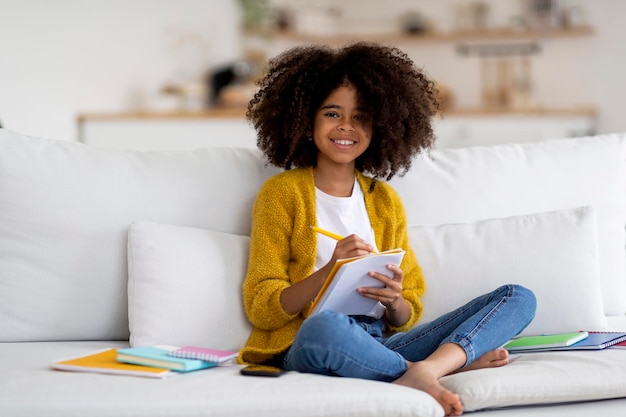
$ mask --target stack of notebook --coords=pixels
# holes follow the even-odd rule
[[[51,367],[58,370],[106,373],[160,378],[164,378],[178,372],[186,372],[210,368],[229,363],[237,356],[238,352],[187,346],[181,348],[168,346],[155,346],[153,347],[142,347],[118,349],[109,349],[85,356],[67,360],[52,362]]]
[[[626,332],[590,332],[583,331],[579,332],[565,333],[520,337],[512,340],[503,346],[511,353],[552,351],[573,350],[599,350],[626,343]]]

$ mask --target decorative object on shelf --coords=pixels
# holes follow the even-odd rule
[[[271,17],[272,27],[279,31],[285,31],[292,30],[294,26],[294,15],[293,11],[289,8],[285,7],[276,7],[271,10]]]
[[[428,23],[425,17],[420,13],[416,11],[409,11],[402,15],[400,19],[401,23],[401,29],[403,33],[414,35],[422,34],[428,31]]]
[[[487,56],[481,58],[481,68],[482,102],[483,106],[490,108],[508,108],[516,110],[521,110],[529,108],[534,104],[533,95],[533,84],[531,72],[531,62],[528,56],[524,55],[519,57]]]
[[[515,73],[514,83],[510,100],[510,105],[513,109],[520,110],[531,108],[535,105],[533,95],[534,87],[531,68],[531,61],[529,56],[522,56],[518,58],[518,65],[517,70]]]
[[[532,94],[533,85],[531,73],[531,56],[539,53],[541,49],[537,42],[507,42],[499,43],[461,44],[457,46],[457,54],[464,56],[474,55],[480,57],[481,73],[481,84],[482,88],[481,95],[482,105],[489,108],[513,108],[517,110],[531,107],[533,103]]]
[[[255,30],[263,28],[267,24],[269,8],[269,0],[238,0],[242,13],[242,26],[247,29],[251,30]]]
[[[528,21],[531,27],[538,29],[548,29],[562,26],[561,11],[558,0],[527,0],[527,5]]]
[[[454,11],[455,29],[459,31],[466,31],[477,30],[481,31],[486,30],[490,27],[490,8],[488,4],[482,1],[474,1],[474,2],[458,4]]]
[[[206,107],[206,100],[208,93],[204,80],[206,72],[210,64],[210,41],[202,33],[179,26],[169,26],[164,32],[165,46],[171,60],[171,72],[163,82],[158,95],[148,106],[171,110],[199,110]]]
[[[261,65],[259,58],[255,59],[251,58],[246,59],[242,59],[218,68],[214,69],[211,73],[208,80],[209,88],[212,92],[209,106],[232,107],[245,107],[254,94],[254,81],[259,74]]]
[[[439,110],[444,113],[451,109],[455,107],[454,95],[451,89],[447,85],[437,82],[435,87],[437,91],[437,98],[440,106]]]
[[[580,6],[570,6],[563,10],[562,17],[562,23],[565,28],[574,28],[584,26],[586,23],[586,19],[585,14],[583,10]]]
[[[485,3],[481,1],[473,2],[469,7],[470,15],[472,23],[473,30],[483,30],[488,29],[489,25],[489,18],[490,10],[489,6]]]
[[[340,22],[341,16],[341,9],[338,7],[326,7],[315,5],[315,3],[307,3],[307,6],[298,10],[295,20],[296,24],[296,30],[298,33],[315,36],[332,36],[337,34],[338,29],[342,29]]]

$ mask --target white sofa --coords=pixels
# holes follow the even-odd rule
[[[211,148],[188,151],[152,151],[104,150],[73,142],[34,138],[0,129],[0,417],[100,416],[104,417],[309,416],[442,416],[442,409],[426,393],[380,382],[289,373],[277,379],[239,376],[239,364],[160,379],[55,371],[48,366],[54,361],[113,347],[158,344],[196,344],[235,350],[243,345],[250,329],[242,310],[239,292],[246,265],[251,206],[260,183],[273,173],[255,149]],[[626,135],[617,135],[437,151],[417,159],[408,175],[391,180],[406,204],[412,244],[426,275],[428,287],[424,300],[426,320],[502,282],[516,282],[534,289],[539,301],[537,316],[525,333],[538,333],[577,330],[626,330],[626,264],[625,241],[626,211]],[[626,349],[608,349],[596,352],[556,352],[515,356],[507,367],[461,373],[443,378],[443,383],[461,394],[467,412],[491,417],[621,415],[626,407]]]

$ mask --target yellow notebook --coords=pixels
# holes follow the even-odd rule
[[[166,369],[123,363],[116,361],[117,353],[116,349],[108,349],[90,355],[64,360],[54,362],[50,365],[53,369],[65,371],[87,372],[136,376],[158,378],[164,378],[175,373]]]
[[[349,315],[366,315],[376,309],[378,302],[360,295],[355,289],[362,287],[384,287],[383,283],[368,275],[371,270],[388,276],[392,275],[385,265],[391,264],[400,265],[405,253],[404,249],[392,249],[383,252],[367,254],[363,256],[338,260],[333,267],[316,298],[308,310],[306,315],[311,315],[326,310],[330,310]]]

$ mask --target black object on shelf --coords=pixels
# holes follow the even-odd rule
[[[211,96],[209,105],[216,105],[218,101],[220,92],[223,88],[228,86],[237,82],[243,82],[252,78],[258,71],[258,65],[254,62],[246,60],[240,60],[216,69],[211,73],[209,82],[210,86]]]

